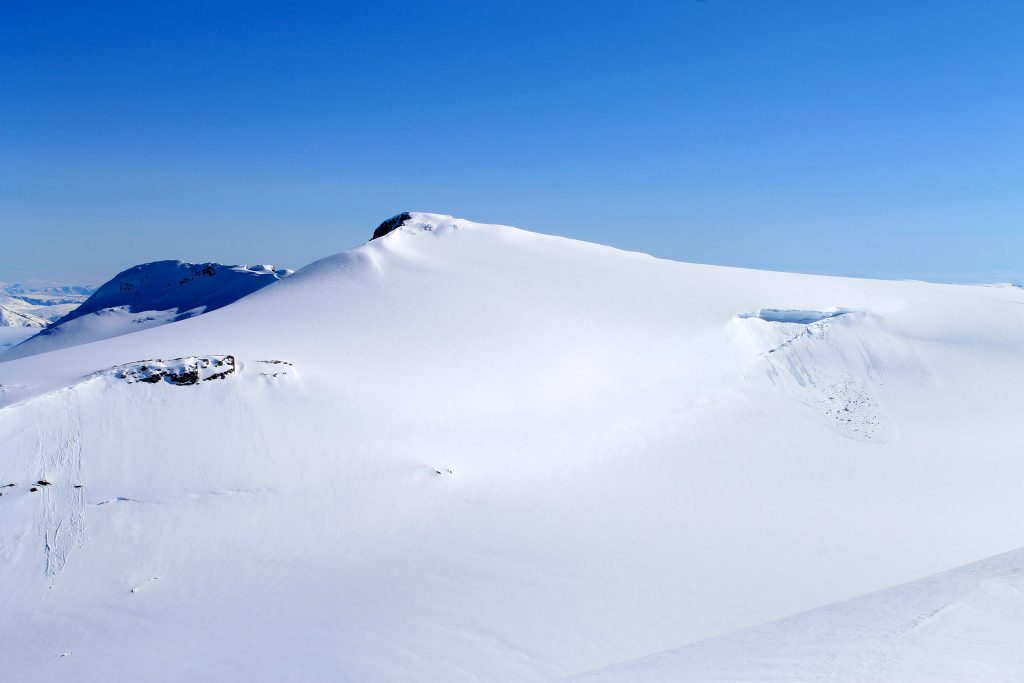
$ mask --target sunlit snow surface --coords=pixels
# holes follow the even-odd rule
[[[0,545],[0,645],[4,674],[13,680],[280,681],[546,681],[606,667],[917,579],[1021,546],[1024,468],[1018,429],[1024,402],[1024,290],[844,279],[683,264],[585,243],[417,213],[405,226],[354,250],[326,258],[225,307],[192,319],[0,364],[0,486]],[[213,381],[125,381],[168,369],[187,380],[202,361],[232,357],[232,371]],[[1019,680],[1019,658],[998,642],[984,652],[991,680]],[[823,637],[808,640],[807,657],[835,644]]]
[[[929,683],[940,681],[1020,681],[1024,664],[1024,551],[1020,549],[918,581],[799,614],[774,622],[570,679],[577,683],[661,683],[761,681],[895,681]]]

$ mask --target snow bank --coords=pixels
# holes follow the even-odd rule
[[[828,681],[863,682],[892,681],[929,683],[962,681],[1017,682],[1024,678],[1024,551],[1020,549],[931,577],[797,615],[778,621],[569,679],[581,683],[673,683],[725,681]]]

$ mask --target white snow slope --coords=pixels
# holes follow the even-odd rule
[[[40,332],[0,356],[0,362],[130,333],[196,316],[227,305],[293,272],[271,266],[227,266],[215,263],[194,264],[171,260],[138,265],[123,271],[97,289],[90,297]]]
[[[671,683],[725,681],[893,681],[931,683],[938,681],[1024,681],[1024,548],[1009,553],[917,581],[717,638],[570,679],[579,683]]]
[[[1024,290],[784,274],[677,263],[591,244],[428,214],[414,214],[404,227],[354,250],[333,256],[219,310],[182,322],[0,364],[0,486],[0,546],[0,650],[4,675],[14,680],[279,681],[545,681],[590,671],[919,578],[1021,546],[1024,472],[1020,434],[1024,391]],[[992,647],[989,680],[1020,678],[1017,654]]]

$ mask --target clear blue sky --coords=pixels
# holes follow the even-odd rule
[[[676,0],[672,2],[163,2],[31,2],[2,2],[0,37],[0,280],[35,278],[98,282],[135,263],[165,258],[298,266],[365,241],[380,220],[403,210],[433,211],[586,239],[681,260],[784,270],[947,281],[1024,280],[1024,3],[1014,0]]]

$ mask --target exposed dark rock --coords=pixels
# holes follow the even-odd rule
[[[224,379],[235,372],[235,357],[230,356],[216,357],[218,356],[200,358],[198,362],[198,369],[203,372],[202,381],[207,381],[219,379]]]
[[[178,386],[188,386],[212,379],[223,379],[235,373],[237,363],[232,355],[224,356],[201,356],[166,360],[158,359],[137,362],[115,367],[98,374],[110,374],[129,383],[158,383],[162,381]]]
[[[39,489],[36,487],[31,487],[29,490],[29,492],[37,492]]]
[[[386,220],[379,225],[374,232],[371,241],[389,233],[401,226],[406,221],[411,218],[410,212],[404,212]]]
[[[200,380],[200,377],[198,368],[187,368],[183,371],[178,373],[168,373],[164,378],[167,382],[175,385],[182,386],[197,384]]]
[[[43,479],[41,479],[36,482],[40,486],[48,486],[52,484],[48,481]]]

